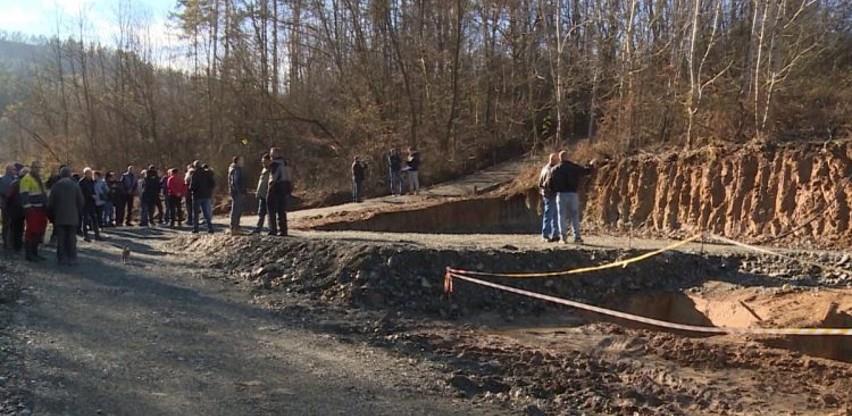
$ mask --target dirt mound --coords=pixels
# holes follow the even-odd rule
[[[438,249],[398,243],[382,244],[307,238],[260,238],[217,236],[179,237],[175,244],[184,251],[204,256],[205,263],[224,271],[232,278],[251,281],[259,290],[276,290],[309,294],[325,300],[376,308],[399,308],[447,317],[462,315],[469,311],[492,310],[529,313],[546,307],[539,302],[519,299],[511,295],[467,287],[462,290],[463,295],[447,298],[443,293],[443,277],[447,266],[478,270],[500,269],[505,271],[548,270],[562,270],[612,261],[637,254],[631,251],[571,251],[551,250],[526,252],[511,250],[458,250]],[[698,284],[708,275],[730,274],[729,279],[750,279],[735,269],[726,269],[720,259],[708,261],[704,256],[680,253],[653,258],[628,269],[616,269],[569,279],[497,280],[515,286],[596,302],[616,292],[650,290],[677,290]]]

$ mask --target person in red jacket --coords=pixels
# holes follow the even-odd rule
[[[166,185],[166,194],[168,197],[168,204],[170,223],[170,227],[173,228],[182,224],[183,220],[182,200],[187,195],[187,186],[183,176],[179,169],[174,168],[169,171],[169,176]]]

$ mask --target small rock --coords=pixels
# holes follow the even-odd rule
[[[344,284],[348,283],[352,281],[352,276],[348,270],[344,269],[342,270],[341,270],[337,277],[337,282],[340,284]]]
[[[829,407],[833,407],[837,405],[839,401],[837,397],[835,395],[831,394],[827,394],[822,396],[822,400],[825,405]]]
[[[471,396],[476,394],[479,390],[479,386],[473,381],[469,378],[465,376],[459,375],[455,375],[448,380],[448,384],[467,395]]]
[[[528,416],[544,416],[545,414],[538,406],[532,405],[528,405],[524,410],[524,414]]]

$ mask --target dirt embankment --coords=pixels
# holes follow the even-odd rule
[[[787,235],[789,241],[825,245],[852,246],[852,228],[850,222],[852,201],[852,142],[787,146],[756,145],[737,147],[709,147],[687,154],[676,152],[660,155],[647,155],[618,160],[599,167],[587,185],[585,219],[608,228],[624,230],[630,227],[655,232],[706,230],[731,237],[762,241]]]
[[[389,349],[411,359],[431,362],[447,374],[439,383],[458,396],[523,409],[526,414],[847,414],[852,404],[848,340],[835,337],[694,337],[620,321],[600,323],[606,319],[457,281],[455,294],[448,298],[442,295],[441,275],[445,266],[508,271],[556,270],[603,263],[637,254],[633,252],[595,249],[526,251],[514,248],[450,250],[410,244],[300,238],[184,237],[174,242],[183,253],[202,256],[212,268],[204,276],[230,279],[251,288],[257,301],[301,322],[317,321],[316,328],[346,342],[361,341]],[[785,261],[740,255],[722,256],[672,252],[626,268],[561,279],[491,280],[545,293],[684,324],[761,327],[794,326],[852,326],[848,287],[825,288],[841,282]],[[825,261],[846,264],[849,256]]]

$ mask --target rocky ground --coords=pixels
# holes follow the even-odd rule
[[[796,351],[800,343],[728,337],[699,338],[603,323],[598,318],[461,283],[450,300],[442,294],[441,275],[447,264],[476,269],[492,269],[502,264],[505,270],[556,270],[606,262],[636,254],[614,250],[528,251],[511,246],[482,250],[424,246],[418,242],[332,241],[312,238],[280,239],[225,237],[179,239],[180,247],[211,262],[211,276],[238,283],[254,293],[254,301],[278,312],[283,317],[331,334],[344,342],[363,342],[391,350],[403,357],[435,364],[445,374],[435,387],[475,402],[502,404],[529,414],[847,414],[851,405],[852,355],[843,350],[831,361]],[[815,292],[826,299],[841,300],[839,316],[852,314],[847,277],[818,271],[795,263],[739,253],[718,254],[682,253],[664,255],[632,267],[576,279],[506,282],[515,286],[624,309],[624,298],[649,292],[690,293],[694,298],[719,296],[720,287],[705,287],[709,277],[739,291],[749,291],[760,314],[769,307],[755,300],[794,297],[805,303]],[[848,266],[848,255],[823,253],[802,258]],[[819,318],[798,324],[822,326]],[[714,324],[708,311],[706,324]],[[824,342],[846,342],[835,338]]]
[[[7,264],[0,260],[0,415],[25,415],[31,413],[31,405],[26,391],[23,361],[20,345],[16,340],[11,324],[14,310],[20,301],[21,285],[20,274],[13,272]]]
[[[192,236],[162,229],[110,229],[108,243],[82,244],[83,260],[78,268],[60,269],[50,263],[33,266],[14,260],[0,260],[0,347],[2,351],[0,414],[412,414],[690,414],[843,415],[852,412],[852,356],[848,342],[822,339],[811,346],[792,338],[699,337],[612,321],[458,281],[451,297],[442,292],[445,266],[496,271],[555,270],[599,264],[630,257],[668,242],[633,241],[634,250],[606,249],[624,242],[592,237],[592,247],[548,246],[525,237],[492,235],[465,239],[459,236],[308,232],[286,239],[267,237]],[[630,266],[566,279],[496,280],[502,283],[649,316],[691,324],[852,326],[852,296],[847,275],[746,253],[731,247],[695,245]],[[822,252],[795,255],[845,268],[852,267],[845,253]],[[129,264],[120,263],[119,250],[128,246],[133,253]],[[760,318],[736,321],[751,312]]]

